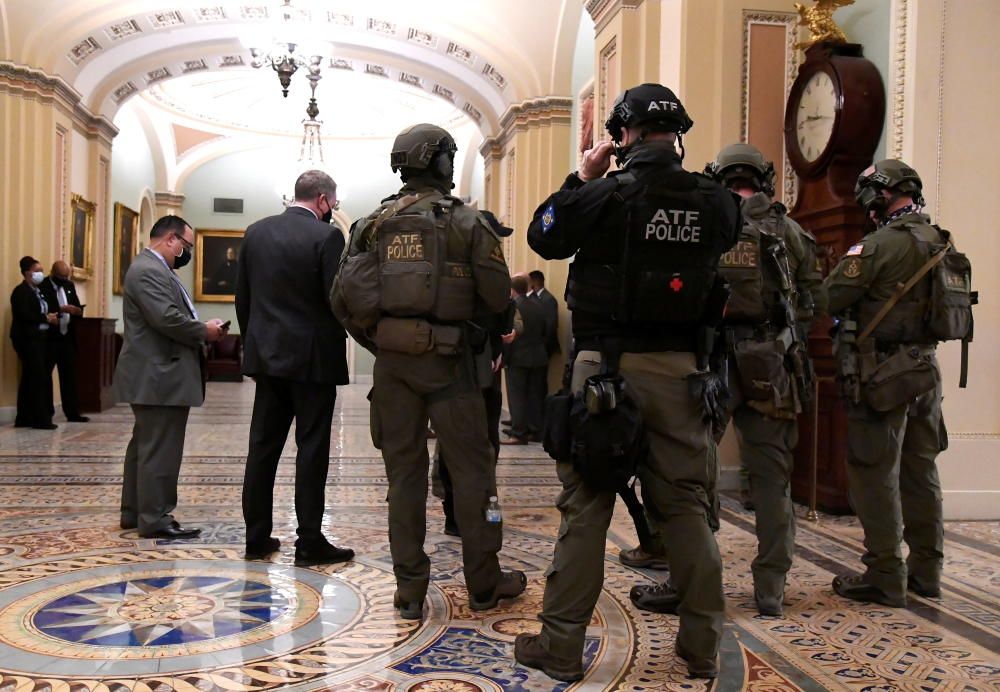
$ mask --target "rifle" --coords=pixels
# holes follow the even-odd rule
[[[776,293],[778,312],[776,322],[780,327],[776,340],[782,347],[787,361],[791,368],[795,381],[795,398],[800,407],[811,399],[810,391],[806,371],[803,340],[799,332],[795,312],[795,306],[797,291],[792,280],[783,241],[774,237],[774,241],[766,249],[776,267],[781,281],[781,289]]]
[[[838,372],[842,396],[855,405],[859,404],[861,400],[861,373],[857,339],[857,323],[852,312],[848,311],[840,321],[836,323],[831,335],[834,341],[834,351],[839,363]]]
[[[626,505],[635,526],[641,548],[648,554],[657,554],[659,549],[648,523],[643,506],[636,495],[634,483],[625,486],[617,492]]]

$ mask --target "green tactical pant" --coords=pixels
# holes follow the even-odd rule
[[[709,493],[713,444],[710,426],[702,421],[684,378],[696,369],[693,353],[622,354],[620,370],[641,411],[651,447],[649,457],[638,469],[645,512],[660,536],[672,536],[666,546],[672,582],[680,594],[678,642],[695,658],[713,659],[718,653],[724,613],[721,558],[709,522],[711,503]],[[617,497],[614,489],[596,490],[585,485],[570,463],[559,463],[556,470],[564,488],[557,501],[562,518],[552,562],[548,571],[542,611],[542,642],[550,653],[567,658],[582,658],[586,630],[603,586],[606,536]],[[584,350],[576,358],[573,375],[573,391],[580,391],[586,378],[599,372],[600,353]]]
[[[766,415],[749,405],[740,386],[740,379],[735,361],[731,357],[729,385],[731,397],[728,411],[737,433],[741,469],[746,468],[748,490],[755,509],[755,529],[758,542],[758,552],[751,566],[756,591],[763,597],[780,599],[784,591],[786,576],[791,566],[794,552],[795,527],[794,510],[790,494],[793,463],[792,449],[796,446],[798,433],[796,421]]]
[[[398,591],[405,601],[421,601],[425,598],[430,576],[430,561],[423,549],[425,536],[429,462],[426,439],[428,417],[449,457],[448,466],[455,492],[455,513],[462,540],[464,574],[469,594],[491,594],[501,574],[497,556],[502,544],[502,525],[486,523],[485,513],[491,495],[496,495],[494,450],[487,435],[486,412],[481,392],[471,381],[471,367],[462,356],[443,356],[433,353],[414,355],[382,351],[376,357],[371,412],[377,419],[378,432],[388,480],[389,538]]]
[[[885,413],[876,412],[864,403],[848,406],[848,461],[847,468],[851,503],[864,529],[865,552],[862,559],[867,568],[865,579],[892,597],[905,597],[908,575],[922,587],[931,588],[939,586],[943,559],[943,526],[942,497],[936,462],[937,455],[947,447],[947,433],[941,411],[941,384],[938,376],[936,388],[911,403]],[[904,566],[901,551],[902,539],[909,545],[909,556]]]

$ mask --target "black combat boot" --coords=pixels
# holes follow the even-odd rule
[[[899,608],[906,607],[906,596],[894,597],[887,594],[876,586],[866,581],[862,576],[836,576],[833,581],[832,585],[835,592],[842,597],[861,602],[873,602],[890,607]]]
[[[523,666],[540,670],[550,677],[554,679],[566,682],[574,682],[582,679],[584,674],[581,659],[573,660],[556,656],[548,651],[541,642],[540,635],[523,633],[516,636],[514,650],[515,660]]]
[[[651,612],[676,615],[681,600],[677,592],[669,581],[660,584],[635,586],[630,591],[630,599],[637,608]]]

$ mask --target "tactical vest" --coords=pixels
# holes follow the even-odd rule
[[[725,323],[732,324],[759,325],[771,320],[779,307],[778,302],[780,298],[791,299],[787,281],[787,256],[784,244],[780,238],[765,231],[751,221],[746,219],[737,244],[721,256],[718,270],[730,285],[730,296],[726,308]]]
[[[719,255],[713,243],[719,222],[714,203],[715,185],[706,178],[696,175],[697,185],[693,190],[679,191],[651,179],[638,179],[632,174],[617,176],[618,187],[608,204],[623,204],[626,222],[624,249],[620,260],[613,264],[574,261],[570,268],[566,297],[569,309],[610,316],[617,325],[624,327],[683,327],[703,324],[708,320]],[[608,229],[620,233],[620,229]]]
[[[454,207],[462,204],[460,199],[435,193],[374,221],[378,256],[380,291],[380,311],[385,315],[395,317],[421,317],[440,322],[458,322],[472,319],[475,313],[476,288],[469,257],[448,257],[449,231]]]

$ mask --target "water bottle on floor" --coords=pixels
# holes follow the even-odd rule
[[[499,524],[502,520],[502,514],[500,505],[497,496],[492,496],[488,499],[490,500],[486,510],[486,520],[488,523]]]

